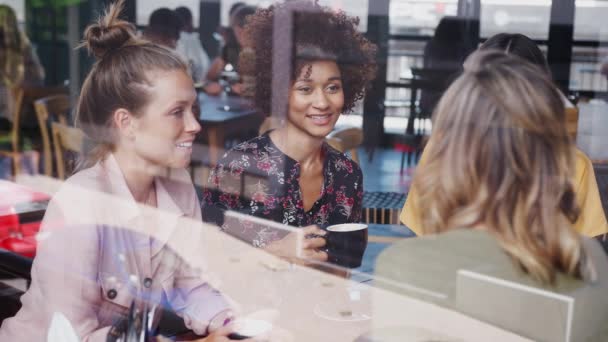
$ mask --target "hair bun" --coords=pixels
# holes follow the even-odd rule
[[[88,26],[84,33],[84,40],[82,45],[97,58],[101,59],[104,55],[110,51],[118,49],[123,46],[132,44],[137,41],[134,25],[118,18],[124,7],[124,0],[120,0],[110,6],[104,15],[95,23]]]

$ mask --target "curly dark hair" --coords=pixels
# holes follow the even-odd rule
[[[254,54],[241,53],[240,69],[244,76],[249,76],[255,84],[251,94],[257,107],[265,114],[271,114],[273,69],[273,56],[278,60],[290,53],[291,67],[290,84],[294,82],[304,66],[315,60],[335,60],[341,73],[344,92],[344,113],[351,112],[356,102],[364,97],[366,89],[376,74],[376,46],[367,39],[357,29],[359,18],[346,15],[343,11],[335,11],[327,7],[322,7],[311,1],[297,0],[275,4],[267,8],[261,8],[248,18],[245,28]],[[293,13],[293,29],[281,29],[277,36],[290,34],[293,44],[292,52],[288,48],[273,52],[273,24],[276,18],[285,25],[287,19]],[[284,87],[275,86],[274,95],[287,97]]]

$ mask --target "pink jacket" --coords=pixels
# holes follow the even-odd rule
[[[40,242],[32,270],[32,284],[22,299],[23,306],[15,317],[5,320],[0,329],[0,341],[45,341],[53,313],[60,312],[68,319],[82,341],[105,341],[108,330],[116,318],[126,313],[133,299],[140,302],[143,293],[152,302],[160,302],[162,297],[166,298],[174,309],[184,317],[187,325],[198,333],[203,333],[212,317],[229,308],[227,301],[202,278],[202,271],[183,262],[175,248],[169,248],[168,244],[182,248],[200,248],[200,226],[186,223],[186,218],[201,220],[199,202],[186,170],[172,170],[171,179],[157,177],[155,181],[158,210],[144,210],[133,198],[114,157],[110,155],[106,160],[69,178],[49,203],[39,236]]]

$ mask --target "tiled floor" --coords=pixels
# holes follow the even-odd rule
[[[360,148],[358,152],[361,166],[364,178],[364,190],[370,192],[400,192],[407,193],[415,167],[410,167],[406,164],[402,174],[400,171],[401,152],[388,149],[377,149],[374,153],[372,161],[368,161],[368,155],[364,149]]]

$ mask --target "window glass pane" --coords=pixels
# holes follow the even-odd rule
[[[515,32],[524,34],[534,39],[548,39],[551,8],[551,0],[481,0],[480,27],[480,33],[481,37],[489,37],[498,33],[505,32]]]
[[[576,5],[574,21],[574,43],[571,68],[570,89],[577,91],[607,92],[608,88],[606,76],[601,73],[603,63],[608,67],[608,49],[601,44],[608,41],[608,25],[605,20],[608,15],[608,1],[604,0],[576,0]],[[581,46],[580,41],[591,41],[600,43],[600,47],[590,46]]]
[[[151,13],[155,10],[162,7],[166,7],[172,9],[183,6],[187,7],[191,10],[193,17],[193,24],[198,27],[199,19],[199,6],[200,0],[164,0],[161,2],[145,0],[137,0],[136,6],[137,16],[137,25],[144,26],[148,25],[149,18]]]
[[[389,18],[391,34],[433,35],[435,28],[438,24],[441,18],[447,15],[457,15],[458,0],[452,0],[437,1],[427,0],[392,0],[390,3]]]
[[[368,0],[320,0],[319,3],[321,5],[343,10],[350,15],[357,16],[360,18],[359,30],[363,31],[367,31],[367,24]],[[260,7],[266,7],[276,2],[275,0],[221,0],[221,21],[222,25],[228,25],[228,13],[230,8],[234,3],[241,2]]]
[[[569,89],[575,91],[597,91],[606,92],[608,88],[606,77],[601,71],[603,63],[607,63],[608,49],[604,48],[600,48],[580,46],[575,45],[573,49],[570,84]]]
[[[606,41],[608,38],[608,25],[605,20],[608,16],[608,0],[577,0],[575,3],[576,5],[574,27],[574,40],[583,40]]]

